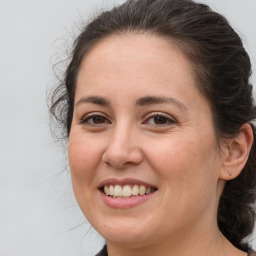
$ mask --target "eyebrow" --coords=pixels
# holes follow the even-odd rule
[[[169,97],[163,97],[151,96],[147,96],[142,98],[141,98],[136,101],[136,105],[143,106],[151,105],[155,104],[159,104],[168,103],[176,106],[181,109],[186,110],[188,110],[187,106],[180,101],[176,99]]]
[[[79,99],[75,106],[77,107],[78,106],[84,103],[91,103],[99,105],[106,106],[110,105],[110,102],[106,99],[102,97],[96,96],[90,96],[86,97],[82,97],[81,99]]]
[[[145,106],[157,104],[161,104],[166,103],[174,105],[183,110],[188,110],[187,106],[185,105],[180,101],[176,99],[169,97],[150,96],[146,96],[146,97],[139,98],[136,102],[136,105],[141,106]],[[83,97],[80,99],[78,101],[75,105],[76,107],[84,103],[90,103],[99,105],[104,106],[111,106],[110,101],[103,97],[97,96],[90,96],[86,97]]]

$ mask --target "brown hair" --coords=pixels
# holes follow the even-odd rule
[[[52,96],[52,103],[50,111],[58,122],[64,127],[67,138],[70,131],[73,113],[74,97],[76,86],[76,80],[82,59],[93,46],[108,36],[129,33],[150,33],[170,40],[178,45],[183,52],[192,62],[198,82],[198,88],[208,100],[212,108],[216,133],[219,139],[227,137],[234,137],[239,131],[243,124],[250,123],[255,137],[255,128],[252,122],[256,116],[256,112],[252,97],[252,87],[248,80],[251,74],[251,66],[249,57],[243,46],[240,38],[223,16],[211,10],[207,5],[196,3],[191,0],[128,0],[123,5],[102,13],[86,26],[75,41],[71,61],[66,71],[64,80],[55,90]],[[218,210],[218,223],[220,231],[238,248],[244,250],[248,250],[248,244],[243,240],[253,232],[255,218],[256,180],[256,142],[254,141],[247,163],[240,175],[235,179],[227,182],[221,197]]]

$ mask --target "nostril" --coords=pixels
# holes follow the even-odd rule
[[[102,157],[102,162],[107,165],[110,166],[112,166],[120,169],[124,168],[128,166],[136,165],[140,164],[143,160],[143,158],[142,154],[139,149],[133,149],[129,151],[127,150],[120,150],[122,149],[117,150],[113,150],[113,148],[105,151]]]

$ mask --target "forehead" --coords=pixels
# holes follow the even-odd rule
[[[197,82],[193,71],[193,67],[190,61],[179,48],[175,43],[164,38],[149,34],[128,34],[113,36],[106,38],[95,45],[87,54],[82,61],[78,75],[75,96],[75,102],[80,96],[94,95],[118,97],[129,95],[135,98],[143,97],[146,94],[150,95],[174,97],[182,100],[185,96],[185,101],[194,102],[196,98],[203,101],[208,105],[208,101],[198,89]]]
[[[150,34],[126,34],[122,35],[116,35],[105,38],[94,45],[89,51],[84,58],[82,62],[82,66],[85,65],[85,62],[90,62],[95,61],[102,64],[107,64],[108,60],[111,64],[118,63],[124,61],[133,62],[133,64],[138,63],[145,63],[145,61],[154,59],[154,61],[158,61],[162,60],[171,63],[170,55],[168,54],[176,55],[177,59],[184,67],[190,66],[189,62],[185,55],[181,51],[176,44],[169,39]],[[189,69],[192,67],[187,67]],[[186,70],[190,72],[191,70]]]
[[[108,81],[118,79],[116,83],[123,81],[127,85],[135,80],[143,79],[146,84],[148,80],[167,84],[168,83],[173,82],[169,79],[176,80],[176,83],[181,83],[195,86],[196,82],[194,78],[193,70],[189,60],[186,57],[175,44],[162,38],[153,35],[145,34],[128,34],[126,35],[114,36],[106,38],[95,45],[84,58],[81,64],[77,80],[77,85],[81,84],[96,83],[101,80],[103,80],[107,83]]]

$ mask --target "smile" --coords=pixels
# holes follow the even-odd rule
[[[107,206],[112,208],[119,209],[123,209],[132,208],[143,204],[148,201],[152,198],[154,198],[158,190],[154,185],[145,182],[137,179],[130,178],[120,179],[111,178],[103,181],[98,185],[98,190],[103,201]]]
[[[110,197],[117,198],[131,198],[139,196],[143,196],[151,193],[156,191],[156,188],[150,187],[148,187],[144,185],[139,185],[135,184],[131,185],[132,184],[128,184],[124,185],[106,185],[103,187],[101,189],[104,194]]]

